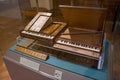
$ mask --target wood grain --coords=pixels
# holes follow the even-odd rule
[[[70,6],[60,5],[60,9],[67,24],[71,27],[76,27],[83,28],[87,29],[94,30],[102,31],[104,28],[104,23],[106,16],[107,9],[105,8],[90,7],[86,7],[74,6]]]

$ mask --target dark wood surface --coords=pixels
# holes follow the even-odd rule
[[[73,41],[78,42],[78,41],[87,45],[87,44],[90,45],[99,46],[99,48],[102,43],[101,38],[102,40],[102,34],[96,34],[91,32],[92,34],[88,33],[89,34],[70,34],[73,33],[77,32],[75,33],[79,32],[77,33],[82,32],[90,32],[90,31],[81,30],[72,28],[68,28],[62,33],[68,33],[68,35],[61,35],[60,38],[67,39],[71,41]]]

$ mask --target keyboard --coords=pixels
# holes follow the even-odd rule
[[[23,31],[20,33],[29,35],[34,36],[39,38],[43,38],[52,39],[54,38],[54,36],[43,33],[38,33],[26,31]]]
[[[56,42],[60,44],[62,44],[74,47],[79,48],[85,49],[97,52],[100,52],[100,48],[98,47],[96,47],[92,45],[88,45],[83,43],[75,42],[68,40],[57,40]]]

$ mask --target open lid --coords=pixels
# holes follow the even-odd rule
[[[68,25],[68,26],[73,27],[77,27],[85,29],[93,30],[98,31],[103,31],[104,29],[104,23],[106,16],[107,9],[105,8],[91,7],[87,7],[75,6],[71,6],[61,5],[59,6],[62,13],[65,21]]]

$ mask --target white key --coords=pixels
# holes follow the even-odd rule
[[[35,36],[40,37],[51,39],[55,38],[53,37],[55,36],[49,36],[48,34],[48,36],[45,34],[39,34],[31,32],[24,31],[20,32],[22,33]]]

